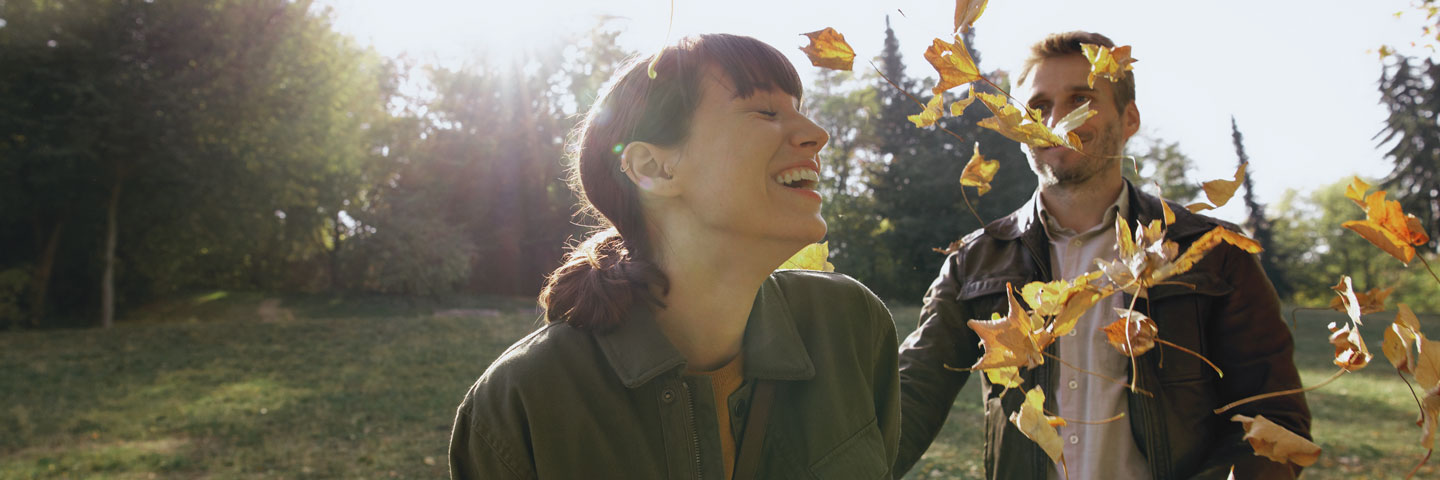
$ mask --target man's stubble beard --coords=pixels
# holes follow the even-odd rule
[[[1120,153],[1123,147],[1120,136],[1120,125],[1112,124],[1101,131],[1099,137],[1084,145],[1095,146],[1093,153],[1081,152],[1086,155],[1084,161],[1070,168],[1056,168],[1055,166],[1034,161],[1032,166],[1042,187],[1058,187],[1062,188],[1073,187],[1085,184],[1097,176],[1109,171],[1122,160]],[[1036,154],[1031,150],[1031,157],[1036,159]]]

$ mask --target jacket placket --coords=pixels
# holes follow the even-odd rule
[[[707,385],[702,386],[699,380],[689,377],[675,375],[664,380],[660,386],[659,399],[659,411],[664,435],[669,478],[676,479],[722,479],[724,466],[720,464],[719,447],[701,436],[700,431],[714,431],[714,424],[708,429],[702,428],[702,423],[713,423],[713,417],[701,415],[713,408],[712,403],[700,400],[711,394]]]

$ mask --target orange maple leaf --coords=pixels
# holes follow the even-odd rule
[[[832,28],[828,27],[823,30],[802,34],[810,38],[810,44],[801,48],[815,67],[838,70],[851,71],[856,53],[839,32]]]
[[[1373,288],[1366,292],[1355,293],[1352,289],[1351,294],[1357,299],[1360,315],[1384,311],[1384,302],[1396,287],[1384,288],[1386,289]],[[1342,290],[1353,288],[1342,280],[1342,283],[1332,287],[1339,295],[1331,300],[1329,308],[1342,312],[1347,312],[1348,300]]]
[[[978,92],[974,95],[995,115],[982,120],[976,124],[981,127],[993,130],[1010,139],[1037,148],[1061,146],[1077,150],[1083,148],[1080,139],[1072,131],[1098,112],[1091,110],[1088,103],[1076,108],[1056,123],[1053,129],[1038,121],[1042,116],[1037,110],[1026,107],[1019,107],[1009,102],[1007,96]]]
[[[1141,313],[1121,308],[1116,308],[1119,319],[1103,327],[1108,342],[1123,355],[1130,356],[1142,355],[1150,350],[1155,346],[1158,335],[1158,327],[1154,321]]]
[[[1133,70],[1133,63],[1138,61],[1130,56],[1131,46],[1124,46],[1107,48],[1099,45],[1089,44],[1082,44],[1082,50],[1091,64],[1091,71],[1087,80],[1090,87],[1094,87],[1095,78],[1104,78],[1113,82],[1118,82],[1124,77],[1125,72]]]
[[[1382,353],[1399,372],[1414,374],[1414,368],[1417,361],[1417,357],[1414,351],[1423,336],[1416,316],[1405,303],[1398,304],[1399,312],[1389,328],[1384,333],[1384,340],[1382,344]]]
[[[968,31],[976,20],[982,15],[989,0],[956,0],[955,17],[955,31]]]
[[[1243,438],[1250,443],[1256,454],[1280,463],[1292,463],[1302,466],[1310,466],[1317,461],[1322,450],[1318,445],[1272,422],[1260,415],[1249,417],[1242,415],[1233,415],[1231,420],[1241,423],[1246,433]]]
[[[980,152],[978,141],[974,146],[974,151],[971,158],[964,168],[960,181],[962,186],[976,187],[978,196],[983,196],[991,190],[991,183],[999,167],[999,161],[986,159]]]
[[[1413,260],[1415,252],[1413,247],[1426,244],[1430,240],[1419,219],[1413,215],[1404,213],[1399,202],[1385,199],[1386,191],[1380,190],[1365,196],[1363,206],[1367,218],[1362,221],[1349,221],[1342,223],[1343,227],[1354,231],[1370,242],[1407,265]],[[1357,178],[1347,190],[1347,197],[1356,200],[1366,185]]]
[[[1118,288],[1135,295],[1140,289],[1151,287],[1173,276],[1188,271],[1212,249],[1223,242],[1234,245],[1249,253],[1262,251],[1258,242],[1223,227],[1216,227],[1199,238],[1182,254],[1178,255],[1178,244],[1165,239],[1161,220],[1153,220],[1150,224],[1135,231],[1132,238],[1131,230],[1123,219],[1117,218],[1116,232],[1119,258],[1113,261],[1095,259],[1096,263]]]
[[[955,43],[948,43],[938,38],[934,39],[932,44],[924,54],[924,58],[936,69],[940,76],[938,84],[932,88],[932,93],[938,94],[954,87],[982,79],[983,77],[960,36],[955,36]]]
[[[966,323],[979,336],[984,347],[984,355],[970,368],[974,370],[984,370],[1002,367],[1034,367],[1044,363],[1043,349],[1055,340],[1051,334],[1043,330],[1044,323],[1043,319],[1024,310],[1014,296],[1011,284],[1006,286],[1009,309],[1006,316],[1002,318],[996,313],[989,321],[970,320]]]
[[[1101,299],[1112,294],[1113,290],[1107,287],[1100,287],[1094,283],[1103,273],[1096,270],[1071,280],[1060,280],[1049,282],[1032,282],[1021,288],[1021,296],[1035,313],[1051,319],[1046,327],[1047,331],[1057,338],[1068,334],[1074,327],[1080,316]]]
[[[1222,207],[1230,200],[1243,182],[1248,163],[1242,163],[1237,169],[1234,178],[1230,180],[1222,179],[1211,180],[1203,183],[1202,187],[1210,204],[1198,202],[1187,205],[1187,209],[1193,212],[1198,212]]]

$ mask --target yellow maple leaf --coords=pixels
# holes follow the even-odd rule
[[[989,0],[956,0],[955,17],[954,23],[955,31],[968,31],[976,20],[982,15]]]
[[[1234,415],[1230,420],[1242,423],[1245,433],[1244,440],[1250,443],[1256,454],[1280,463],[1292,463],[1302,466],[1310,466],[1317,461],[1322,449],[1312,442],[1270,421],[1261,415],[1250,417],[1242,415]]]
[[[1382,353],[1399,372],[1414,374],[1414,369],[1417,359],[1414,350],[1423,336],[1420,332],[1420,327],[1416,316],[1406,303],[1398,304],[1399,312],[1389,328],[1384,333],[1384,340],[1382,344]]]
[[[987,159],[980,153],[978,141],[974,146],[974,151],[971,158],[964,168],[960,181],[962,186],[976,187],[978,196],[983,196],[991,190],[991,182],[998,171],[1000,161]]]
[[[975,96],[995,115],[982,120],[976,125],[995,131],[1012,140],[1029,145],[1033,148],[1043,148],[1061,146],[1077,150],[1082,148],[1080,139],[1072,131],[1098,112],[1089,109],[1088,102],[1072,111],[1056,123],[1056,127],[1052,129],[1037,120],[1043,118],[1038,111],[1027,107],[1019,107],[1009,102],[1008,97],[976,91]]]
[[[1043,330],[1044,321],[1037,315],[1033,315],[1023,309],[1014,296],[1012,287],[1008,282],[1006,287],[1009,309],[1006,316],[993,315],[991,320],[970,320],[966,323],[980,337],[984,350],[982,357],[970,368],[974,370],[984,370],[1003,367],[1034,367],[1044,363],[1043,349],[1055,340],[1052,335]]]
[[[1243,182],[1248,163],[1243,163],[1238,167],[1233,180],[1219,179],[1203,182],[1202,187],[1210,204],[1197,202],[1186,206],[1192,212],[1198,212],[1222,207],[1230,200]]]
[[[1344,195],[1363,209],[1365,206],[1365,194],[1372,186],[1357,176],[1355,176],[1347,187]]]
[[[1081,44],[1083,52],[1091,64],[1091,71],[1087,79],[1090,87],[1094,87],[1095,78],[1104,78],[1113,82],[1117,82],[1122,79],[1127,71],[1133,70],[1133,63],[1137,61],[1130,56],[1131,46],[1124,46],[1108,48],[1103,46],[1092,44]]]
[[[969,85],[967,95],[951,104],[950,109],[950,114],[953,116],[962,116],[966,108],[968,108],[974,101],[976,97],[976,94],[973,83]]]
[[[932,88],[932,93],[938,94],[954,87],[982,79],[983,77],[960,36],[956,36],[953,43],[946,42],[938,38],[934,39],[931,46],[924,52],[924,58],[939,72],[940,78],[936,86]]]
[[[1021,288],[1021,296],[1036,314],[1052,318],[1046,329],[1056,338],[1068,334],[1074,327],[1080,316],[1102,298],[1110,295],[1113,291],[1107,287],[1103,289],[1093,282],[1102,276],[1102,272],[1094,271],[1068,281],[1063,279],[1050,282],[1032,282]]]
[[[809,37],[810,43],[801,49],[816,67],[838,70],[851,71],[856,53],[839,32],[832,28],[828,27],[822,30],[803,34],[802,35]]]
[[[1018,371],[1018,367],[1002,367],[983,370],[987,378],[992,384],[1000,385],[1006,388],[1019,388],[1022,380],[1019,376]]]
[[[824,242],[807,245],[780,266],[779,269],[809,270],[830,272],[834,272],[834,265],[828,261],[828,242]]]
[[[1026,393],[1026,398],[1018,411],[1014,412],[1009,416],[1009,420],[1016,425],[1018,430],[1040,446],[1052,460],[1063,463],[1063,443],[1058,433],[1054,428],[1057,423],[1063,425],[1063,420],[1058,418],[1045,415],[1044,410],[1045,395],[1043,389],[1037,386]]]
[[[1407,265],[1413,260],[1415,253],[1413,246],[1424,245],[1430,241],[1419,219],[1413,215],[1404,213],[1398,201],[1384,199],[1387,193],[1381,189],[1365,197],[1363,206],[1367,218],[1362,221],[1349,221],[1342,223],[1343,227],[1354,231],[1370,242]],[[1364,184],[1357,179],[1352,182],[1352,188],[1359,188]],[[1351,190],[1347,188],[1347,198],[1354,200],[1359,194],[1352,195]]]
[[[906,116],[908,120],[915,124],[916,127],[924,127],[934,125],[943,115],[943,92],[935,94],[922,111],[920,114]]]

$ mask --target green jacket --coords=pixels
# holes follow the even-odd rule
[[[722,479],[723,471],[713,396],[708,378],[684,375],[685,361],[661,333],[648,308],[639,308],[616,330],[600,334],[562,324],[548,324],[518,342],[497,358],[466,395],[457,412],[450,447],[451,477],[457,479]],[[867,288],[843,274],[782,270],[771,275],[758,291],[742,342],[745,383],[728,399],[733,431],[741,435],[755,378],[774,380],[777,386],[758,470],[760,479],[887,479],[899,447],[899,415],[896,335],[889,311]]]

